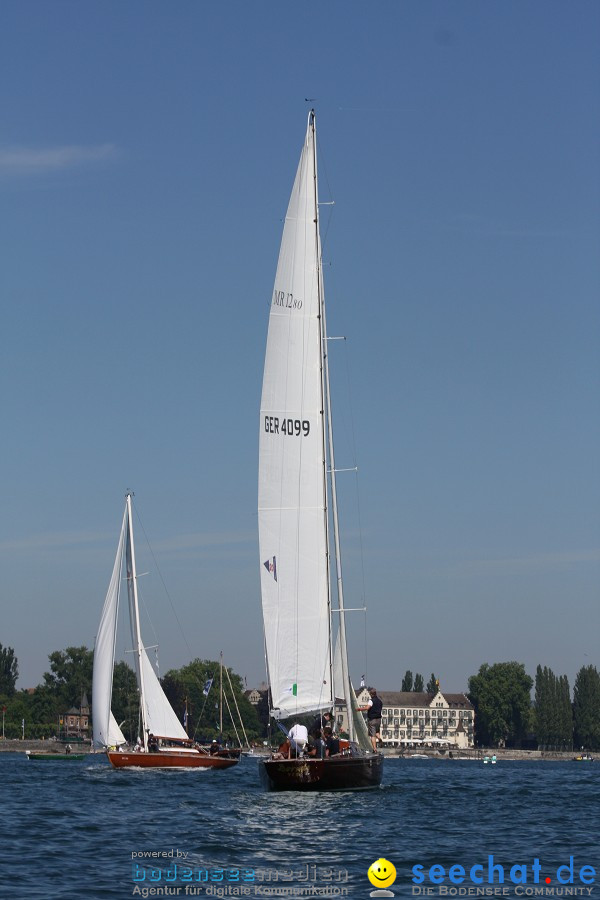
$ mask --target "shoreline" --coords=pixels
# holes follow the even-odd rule
[[[0,752],[25,752],[26,750],[37,751],[59,752],[64,751],[65,744],[59,741],[50,739],[0,739]],[[70,744],[73,752],[82,752],[87,753],[91,752],[91,745],[89,741],[81,743]]]
[[[497,748],[479,748],[451,751],[453,755],[450,757],[448,753],[430,749],[403,751],[393,748],[384,748],[382,751],[385,758],[393,758],[410,759],[415,754],[432,759],[444,759],[450,761],[468,760],[481,762],[486,757],[495,756],[498,762],[503,761],[574,761],[580,752],[575,750],[569,751],[552,751]]]
[[[383,748],[382,752],[385,758],[392,759],[412,759],[414,754],[432,759],[452,761],[463,761],[468,760],[482,762],[484,757],[490,757],[494,755],[498,761],[521,761],[525,760],[544,761],[573,761],[579,755],[579,751],[551,751],[496,748],[480,748],[456,751],[452,751],[452,758],[448,753],[430,749],[426,750],[418,750],[402,751],[395,748]],[[48,751],[60,752],[64,747],[64,743],[50,739],[0,739],[0,752]],[[78,752],[91,753],[91,743],[87,741],[82,744],[71,744],[73,751]]]

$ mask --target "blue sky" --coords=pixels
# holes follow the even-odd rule
[[[281,229],[305,128],[308,97],[317,99],[322,200],[335,199],[323,231],[329,332],[348,337],[332,347],[337,466],[360,466],[340,483],[347,606],[368,605],[367,627],[359,613],[352,623],[352,677],[396,689],[405,670],[437,673],[447,690],[464,690],[481,663],[517,659],[533,674],[538,661],[572,677],[582,664],[600,664],[596,635],[600,628],[599,420],[600,6],[591,2],[435,2],[177,3],[131,2],[6,2],[0,30],[0,141],[2,469],[0,532],[1,643],[16,649],[23,688],[40,682],[52,650],[93,642],[116,547],[125,491],[130,488],[171,599],[165,597],[160,577],[149,574],[143,592],[161,646],[161,670],[219,653],[253,685],[264,678],[256,514],[258,415],[267,320]],[[138,527],[140,570],[151,568]]]

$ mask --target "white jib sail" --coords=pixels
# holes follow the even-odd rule
[[[273,716],[281,718],[332,706],[329,622],[323,412],[318,280],[320,248],[315,223],[317,212],[314,131],[311,117],[286,216],[270,312],[260,415],[258,512],[262,601]]]
[[[146,722],[149,733],[160,736],[182,739],[187,739],[188,735],[171,706],[161,686],[157,676],[145,650],[141,654],[143,670],[144,696],[146,715]]]
[[[126,514],[123,521],[114,567],[103,609],[95,643],[93,669],[92,706],[93,724],[93,744],[97,749],[126,743],[125,739],[111,711],[111,703],[117,620],[121,578],[121,568],[126,527]]]
[[[363,749],[371,751],[372,747],[368,734],[367,726],[363,715],[358,709],[356,697],[351,681],[345,681],[343,674],[341,644],[339,633],[335,643],[333,670],[334,691],[336,700],[344,700],[348,716],[353,718],[355,739]],[[346,696],[349,688],[351,696]],[[350,732],[349,722],[347,726]]]

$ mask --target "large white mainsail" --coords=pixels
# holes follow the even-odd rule
[[[262,602],[272,713],[277,719],[333,706],[331,663],[322,350],[319,285],[320,275],[320,247],[317,223],[316,164],[314,116],[312,112],[286,216],[270,312],[260,415],[258,511]]]
[[[120,591],[121,571],[126,528],[127,511],[125,511],[113,570],[102,613],[94,649],[92,700],[93,724],[93,743],[95,748],[103,748],[127,743],[111,711],[111,704],[117,621]]]

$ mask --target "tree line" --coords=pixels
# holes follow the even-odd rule
[[[566,750],[579,749],[600,750],[600,675],[593,665],[582,667],[577,674],[572,699],[567,675],[558,676],[548,667],[537,666],[535,681],[526,673],[524,664],[513,662],[492,664],[482,664],[478,673],[469,678],[467,695],[475,709],[475,740],[481,746],[535,746],[543,750]],[[407,670],[402,680],[401,691],[436,693],[439,688],[439,681],[433,672],[425,688],[423,676]],[[536,691],[532,702],[532,688]]]
[[[548,666],[537,665],[535,680],[528,675],[523,664],[515,661],[481,665],[478,673],[469,678],[467,695],[475,708],[475,740],[481,746],[535,746],[545,750],[600,749],[600,674],[594,665],[584,666],[577,672],[572,697],[567,675],[556,676]],[[84,694],[91,700],[93,652],[86,647],[71,647],[49,654],[49,671],[43,674],[44,681],[32,691],[17,691],[18,663],[13,648],[0,645],[0,698],[7,737],[21,737],[23,719],[28,737],[49,736],[56,733],[60,718],[72,707],[79,708]],[[203,739],[216,737],[221,729],[231,738],[239,726],[236,707],[240,711],[249,740],[260,737],[264,729],[255,709],[245,697],[242,678],[230,669],[224,671],[222,717],[218,682],[219,662],[197,659],[179,669],[168,671],[161,680],[164,691],[181,721],[186,717],[188,734]],[[117,662],[114,667],[112,710],[126,737],[135,742],[139,728],[138,692],[134,671],[124,662]],[[402,681],[402,691],[436,693],[440,682],[433,673],[425,687],[423,675],[407,671]]]
[[[576,675],[572,699],[567,675],[556,676],[550,668],[537,665],[535,681],[526,672],[523,664],[514,661],[491,665],[485,664],[480,667],[478,674],[470,677],[468,695],[475,709],[475,728],[476,742],[483,746],[515,746],[532,745],[544,750],[570,750],[574,749],[600,750],[600,674],[594,665],[583,666]],[[534,702],[530,696],[535,684]]]
[[[419,693],[423,692],[432,693],[436,693],[439,686],[439,682],[433,672],[426,686],[424,684],[424,679],[422,675],[418,673],[413,677],[412,671],[407,670],[402,681],[401,688],[401,692],[415,692]]]
[[[49,671],[44,673],[43,682],[34,689],[17,691],[18,663],[13,649],[0,645],[0,706],[2,706],[6,739],[21,737],[23,719],[25,723],[25,736],[30,738],[49,737],[58,734],[65,714],[70,708],[80,709],[84,697],[92,701],[93,651],[84,646],[55,651],[49,655]],[[196,659],[180,669],[169,670],[160,682],[170,703],[192,738],[212,740],[222,731],[225,737],[235,738],[236,728],[241,737],[238,709],[249,741],[260,737],[263,729],[254,707],[245,696],[242,677],[224,666],[222,696],[219,683],[220,662]],[[134,743],[139,733],[139,698],[135,673],[126,662],[115,662],[113,678],[112,711],[126,738]]]

